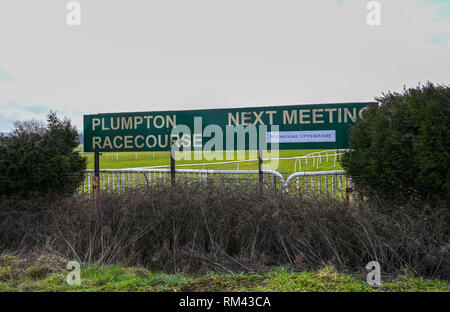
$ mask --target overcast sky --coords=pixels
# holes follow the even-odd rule
[[[81,0],[81,27],[69,27],[66,21],[68,0],[0,0],[0,131],[10,131],[15,120],[44,119],[48,110],[56,110],[62,115],[69,116],[81,130],[83,114],[106,112],[166,110],[370,101],[385,91],[400,91],[405,84],[409,88],[426,81],[450,84],[450,0],[380,0],[382,26],[367,26],[367,0],[85,0]]]

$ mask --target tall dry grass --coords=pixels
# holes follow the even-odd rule
[[[97,202],[84,200],[81,196],[57,199],[50,197],[37,200],[3,199],[0,210],[0,252],[44,252],[88,263],[108,264],[118,262],[131,265],[141,265],[154,270],[173,272],[203,273],[211,269],[223,272],[254,272],[282,265],[298,270],[312,269],[327,264],[347,272],[362,272],[369,261],[380,261],[384,275],[404,270],[426,277],[450,279],[450,257],[449,210],[446,203],[419,203],[414,201],[385,213],[381,203],[360,201],[350,208],[340,201],[323,199],[302,199],[266,189],[261,195],[256,188],[241,189],[209,184],[190,184],[173,187],[160,185],[143,190],[131,190],[124,194],[102,193]]]

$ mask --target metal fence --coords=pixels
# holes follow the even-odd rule
[[[100,171],[99,190],[116,191],[120,192],[129,188],[144,187],[159,184],[171,184],[171,169],[104,169]],[[260,181],[259,170],[206,170],[184,169],[177,169],[175,172],[175,182],[180,183],[201,182],[199,183],[214,182],[220,184],[243,186],[246,184],[257,185]],[[279,189],[284,183],[284,177],[276,171],[270,170],[262,170],[262,181],[265,186],[272,186]],[[92,179],[94,175],[94,170],[87,170],[85,179],[79,190],[80,192],[90,194],[92,191]]]
[[[174,178],[177,183],[188,184],[192,182],[199,183],[216,183],[220,185],[230,185],[238,187],[257,186],[265,188],[271,188],[299,196],[340,198],[342,199],[346,198],[347,181],[344,170],[309,172],[298,172],[284,175],[274,170],[225,170],[210,170],[176,169]],[[100,170],[99,189],[112,192],[122,192],[130,188],[147,187],[160,184],[170,184],[172,180],[171,169],[104,169]],[[91,197],[92,191],[92,182],[94,174],[94,170],[87,170],[84,182],[78,191]]]
[[[322,198],[321,197],[347,199],[347,194],[349,181],[348,181],[344,170],[335,170],[333,171],[305,172],[297,172],[290,175],[286,180],[283,186],[283,191],[296,194],[298,196],[304,196]]]

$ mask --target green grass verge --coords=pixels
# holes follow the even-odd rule
[[[339,273],[331,267],[325,267],[321,270],[306,272],[294,272],[281,268],[276,269],[260,274],[220,274],[212,273],[197,277],[180,274],[173,275],[164,273],[151,272],[143,268],[126,267],[119,264],[106,266],[97,265],[81,266],[81,285],[75,285],[71,286],[66,283],[66,276],[69,271],[64,269],[64,261],[52,262],[41,261],[30,263],[11,256],[0,256],[0,291],[42,291],[109,292],[122,291],[155,292],[162,291],[166,292],[175,291],[238,291],[247,292],[251,291],[262,292],[368,292],[376,291],[393,292],[450,292],[450,282],[423,279],[405,275],[392,279],[376,288],[369,286],[362,277]]]

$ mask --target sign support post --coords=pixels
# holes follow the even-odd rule
[[[171,185],[174,186],[176,182],[175,162],[174,153],[172,149],[171,148],[170,155],[170,162],[171,180]]]
[[[95,152],[94,155],[94,171],[93,184],[92,182],[93,188],[93,192],[94,200],[97,200],[99,192],[99,183],[100,171],[99,156],[99,152]]]
[[[262,155],[262,151],[260,150],[258,150],[258,166],[259,184],[259,190],[261,194],[263,190],[263,173],[262,168],[263,164]]]
[[[346,203],[349,208],[353,203],[354,200],[353,195],[353,181],[351,177],[346,177],[346,190],[345,188],[346,194]]]

